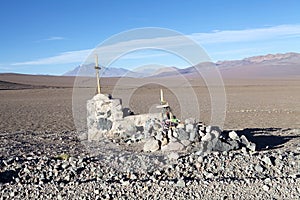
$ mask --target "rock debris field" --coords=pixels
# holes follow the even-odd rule
[[[262,199],[299,199],[300,185],[299,179],[300,153],[300,146],[295,144],[293,152],[280,149],[262,149],[252,152],[244,148],[227,152],[214,151],[204,156],[193,153],[170,153],[166,155],[149,153],[122,151],[117,151],[108,147],[99,149],[99,142],[94,142],[88,146],[101,153],[97,156],[92,156],[78,139],[74,137],[75,133],[65,133],[59,136],[51,135],[40,138],[46,146],[32,149],[38,141],[33,141],[25,148],[9,152],[10,156],[2,155],[5,150],[19,145],[15,138],[1,134],[1,140],[5,139],[11,147],[5,147],[2,152],[0,165],[1,169],[0,177],[1,199],[126,199],[130,198],[153,199],[185,199]],[[134,163],[138,158],[144,165],[136,168],[126,168]],[[299,130],[276,130],[287,134],[299,134]],[[71,156],[61,153],[65,147],[70,152],[78,152]],[[33,133],[23,133],[24,137],[31,137]],[[120,166],[114,166],[115,162]],[[64,144],[61,143],[63,137]],[[263,134],[260,136],[269,136]]]

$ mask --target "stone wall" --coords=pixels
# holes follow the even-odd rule
[[[88,141],[99,140],[104,137],[110,138],[115,137],[127,137],[134,134],[138,133],[142,133],[144,130],[144,126],[149,119],[161,119],[161,113],[155,113],[136,115],[128,115],[130,112],[128,108],[123,109],[121,100],[112,98],[110,95],[102,94],[96,94],[92,99],[87,101],[87,117],[88,137]]]

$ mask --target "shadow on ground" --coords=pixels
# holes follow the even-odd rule
[[[274,149],[283,147],[284,144],[290,140],[294,138],[299,138],[300,136],[300,135],[293,135],[287,136],[281,135],[283,136],[277,135],[277,134],[281,132],[283,133],[292,129],[269,128],[247,128],[245,129],[236,131],[236,132],[239,136],[244,135],[245,135],[250,142],[254,142],[256,145],[256,150],[259,151],[269,149]]]

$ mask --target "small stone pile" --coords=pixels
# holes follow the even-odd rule
[[[218,127],[214,126],[205,126],[201,123],[196,123],[194,119],[187,119],[184,124],[179,124],[178,126],[168,130],[163,130],[158,119],[151,119],[146,123],[145,127],[147,127],[144,132],[145,139],[145,143],[143,149],[146,152],[152,152],[160,150],[164,152],[177,151],[193,151],[200,155],[208,154],[213,151],[226,151],[235,150],[243,147],[247,150],[254,151],[256,146],[254,143],[248,141],[248,140],[243,134],[240,138],[237,133],[233,131],[228,133],[223,133]]]

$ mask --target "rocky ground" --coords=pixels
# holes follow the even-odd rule
[[[207,155],[198,155],[194,152],[164,153],[159,151],[150,153],[133,150],[126,145],[117,147],[108,141],[96,142],[80,141],[72,120],[72,88],[26,89],[18,90],[14,84],[14,90],[7,89],[0,91],[0,120],[0,199],[155,199],[299,199],[300,189],[300,140],[299,117],[299,84],[294,83],[289,86],[282,82],[280,86],[270,86],[269,82],[265,83],[258,82],[257,84],[234,85],[226,88],[228,99],[228,107],[224,129],[228,131],[234,129],[239,134],[245,135],[250,141],[255,143],[257,148],[254,153],[244,148],[227,152],[213,152]],[[146,87],[136,94],[136,98],[146,99],[157,92]],[[143,105],[133,102],[133,109],[136,111],[144,109]]]
[[[270,134],[266,131],[257,131],[251,139],[257,142],[258,148],[256,152],[250,152],[245,149],[227,152],[214,152],[205,156],[200,156],[195,153],[170,153],[166,154],[135,152],[122,149],[113,149],[102,143],[79,142],[75,132],[51,133],[46,134],[30,132],[20,133],[13,135],[6,133],[1,134],[0,186],[1,190],[1,199],[80,199],[126,199],[130,198],[153,199],[189,199],[193,198],[206,199],[299,199],[300,189],[300,145],[288,141],[292,137],[300,137],[300,129],[276,129]],[[281,141],[265,143],[263,137],[277,138],[281,136]],[[278,147],[283,144],[293,146],[293,151]]]

